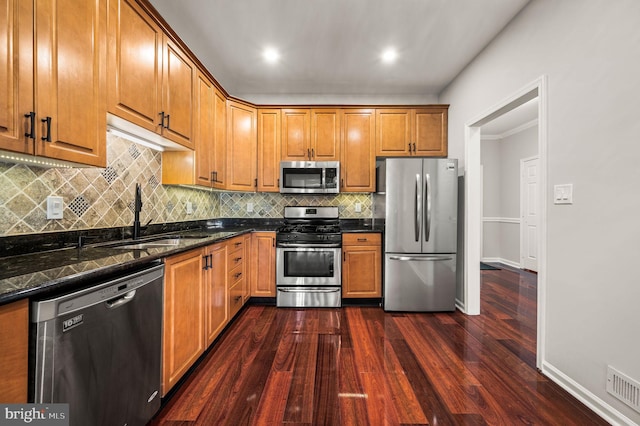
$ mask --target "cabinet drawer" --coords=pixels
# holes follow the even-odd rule
[[[242,265],[239,265],[235,267],[231,266],[228,277],[228,282],[230,286],[234,286],[238,281],[244,278],[244,269]]]
[[[244,262],[244,251],[243,249],[239,249],[229,253],[228,256],[228,266],[231,270],[232,269],[243,264]]]
[[[346,233],[342,235],[342,239],[343,245],[381,245],[381,233]]]
[[[235,250],[240,250],[244,248],[244,240],[243,236],[238,236],[240,237],[235,237],[227,242],[227,246],[230,253],[237,251]]]
[[[241,279],[229,289],[229,318],[233,318],[237,313],[243,305],[243,280]]]

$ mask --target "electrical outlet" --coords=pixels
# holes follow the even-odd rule
[[[193,206],[192,202],[188,201],[186,203],[186,213],[189,215],[193,214]]]
[[[59,196],[47,196],[47,219],[63,219],[63,211],[64,207],[63,198]]]
[[[246,207],[247,213],[252,213],[254,210],[254,204],[252,202],[248,202]]]
[[[554,204],[573,204],[573,184],[563,184],[561,185],[554,185]]]
[[[362,212],[362,204],[360,202],[356,202],[358,203],[355,203],[355,212],[359,213]]]

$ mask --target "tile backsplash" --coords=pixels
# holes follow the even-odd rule
[[[161,153],[109,134],[107,138],[107,168],[44,168],[27,165],[0,162],[0,235],[13,235],[45,232],[128,226],[133,223],[133,203],[136,183],[141,183],[143,205],[140,222],[164,223],[213,218],[219,215],[218,197],[205,190],[161,185]],[[63,219],[46,220],[46,198],[51,195],[63,197],[64,206]],[[187,214],[186,202],[192,202],[193,214]]]
[[[136,182],[141,184],[143,207],[140,222],[167,223],[218,218],[281,218],[286,205],[338,206],[341,218],[372,218],[372,196],[368,194],[339,194],[334,196],[284,195],[276,193],[249,193],[219,192],[189,187],[161,185],[161,153],[112,135],[107,134],[107,168],[45,168],[28,165],[0,162],[0,236],[27,234],[46,232],[129,226],[133,223],[133,202]],[[61,196],[64,203],[64,218],[51,220],[46,219],[46,200],[47,196]],[[187,214],[187,202],[192,204],[192,214]],[[249,203],[253,204],[253,212],[246,211]],[[360,204],[361,212],[356,212],[356,203]]]

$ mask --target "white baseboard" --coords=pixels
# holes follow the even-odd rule
[[[464,303],[458,299],[456,297],[455,303],[456,309],[457,309],[463,313],[467,314],[466,313],[466,307]]]
[[[605,402],[563,373],[552,365],[545,361],[542,361],[542,373],[580,401],[605,420],[613,425],[620,425],[637,426],[639,425]]]
[[[483,262],[488,263],[486,262],[495,263],[501,263],[511,267],[519,269],[521,268],[520,264],[506,259],[494,257],[485,257],[481,258],[481,262]]]

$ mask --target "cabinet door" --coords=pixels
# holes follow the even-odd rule
[[[443,107],[423,108],[415,110],[414,127],[415,135],[412,137],[416,144],[415,155],[422,156],[446,157],[448,153],[448,108],[444,105]]]
[[[205,284],[206,290],[205,294],[206,332],[206,340],[208,347],[220,333],[228,321],[227,269],[227,247],[225,243],[220,243],[207,248],[205,252],[205,256],[209,256],[209,267],[206,271],[205,278]]]
[[[254,191],[256,187],[256,167],[257,165],[256,154],[257,137],[256,132],[256,109],[234,101],[228,101],[227,118],[228,125],[227,132],[227,180],[226,189],[232,190],[249,191]]]
[[[376,109],[376,155],[381,156],[403,156],[410,155],[411,151],[410,144],[412,141],[412,132],[411,128],[412,110],[408,109]]]
[[[34,111],[33,96],[33,2],[21,0],[0,0],[0,28],[0,84],[0,149],[3,149],[30,154],[34,154],[34,146],[33,139],[24,134],[32,132],[30,118],[24,116]]]
[[[215,117],[214,132],[214,144],[212,165],[213,179],[213,187],[221,189],[225,189],[226,181],[226,161],[227,139],[226,135],[227,129],[227,112],[226,99],[223,94],[216,89],[214,97],[214,113]]]
[[[343,298],[368,298],[381,297],[381,246],[345,246],[343,249]]]
[[[375,146],[374,142],[375,118],[374,109],[344,109],[342,117],[342,139],[341,156],[342,160],[341,167],[341,192],[373,192],[375,188]]]
[[[76,1],[72,0],[36,1],[35,20],[36,35],[35,44],[36,70],[35,83],[37,116],[41,137],[36,139],[36,154],[57,159],[104,167],[106,162],[106,36],[107,0]]]
[[[340,161],[340,109],[311,109],[311,144],[312,158],[316,161]]]
[[[258,109],[258,147],[257,162],[258,184],[257,188],[258,192],[279,192],[279,176],[280,154],[280,132],[281,118],[279,109]]]
[[[282,146],[281,150],[282,156],[282,160],[289,161],[308,161],[312,159],[311,154],[311,150],[309,142],[310,136],[310,109],[282,109]]]
[[[174,43],[165,36],[164,41],[163,64],[163,111],[165,121],[163,125],[162,135],[167,138],[188,148],[193,148],[193,126],[194,96],[195,66],[183,51]]]
[[[194,134],[195,138],[196,184],[204,186],[211,186],[213,178],[213,162],[215,142],[215,92],[213,84],[208,78],[201,73],[198,73],[196,81],[196,115],[195,130]]]
[[[275,232],[254,232],[252,236],[252,254],[250,258],[251,266],[251,296],[256,297],[276,297],[275,248]]]
[[[29,320],[29,304],[27,298],[7,305],[0,306],[0,351],[0,403],[27,403],[28,372]]]
[[[203,250],[198,249],[167,258],[165,262],[163,341],[163,367],[162,392],[164,397],[171,388],[184,374],[205,350],[204,314],[203,255]]]
[[[110,7],[109,16],[109,52],[108,75],[108,111],[115,115],[153,132],[160,132],[160,112],[162,108],[162,69],[163,33],[159,26],[136,4],[135,0],[109,0]]]

